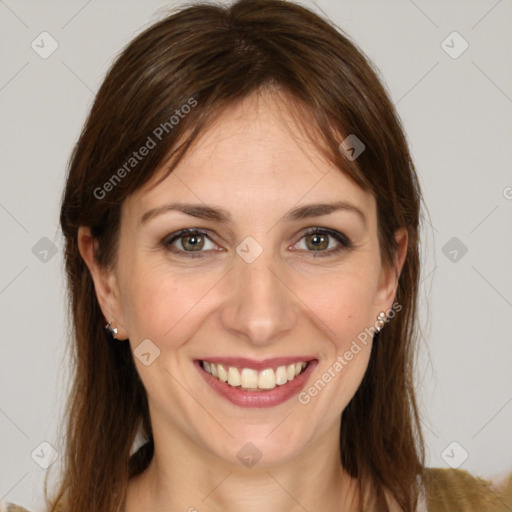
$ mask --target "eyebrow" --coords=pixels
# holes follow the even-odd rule
[[[140,224],[143,224],[157,216],[172,211],[178,211],[197,218],[212,220],[230,224],[232,220],[231,214],[226,210],[222,208],[199,204],[172,202],[152,209],[144,213],[141,218]],[[363,211],[356,206],[345,201],[338,201],[333,203],[326,203],[310,204],[294,208],[285,214],[282,219],[286,222],[290,222],[312,217],[316,217],[329,214],[338,211],[347,211],[357,214],[367,227],[367,219]]]

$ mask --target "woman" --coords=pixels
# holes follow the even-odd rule
[[[152,26],[130,43],[107,74],[72,156],[61,213],[74,333],[75,379],[69,401],[65,464],[59,490],[48,498],[48,511],[294,510],[506,510],[505,498],[465,471],[425,469],[424,450],[412,376],[419,272],[418,239],[421,194],[411,157],[396,112],[370,63],[353,43],[335,27],[303,7],[278,0],[240,1],[229,7],[202,5],[185,8]]]

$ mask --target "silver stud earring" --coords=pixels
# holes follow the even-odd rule
[[[377,318],[377,322],[376,329],[377,332],[380,332],[384,325],[385,324],[386,314],[385,312],[380,312]]]
[[[118,330],[116,327],[112,328],[111,327],[112,322],[110,320],[105,327],[105,328],[114,339],[116,339],[116,335],[118,334]]]

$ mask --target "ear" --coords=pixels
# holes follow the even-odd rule
[[[105,324],[112,321],[112,327],[119,329],[115,339],[123,340],[129,337],[127,332],[124,327],[124,322],[117,281],[114,271],[99,264],[97,260],[96,255],[98,244],[97,240],[93,238],[89,227],[84,226],[80,226],[78,230],[78,247],[81,255],[90,272],[94,285],[97,299],[105,319]]]
[[[398,285],[398,280],[400,275],[406,258],[408,241],[408,233],[406,228],[400,228],[395,233],[395,239],[397,246],[394,260],[392,265],[386,268],[382,267],[380,275],[375,307],[379,310],[375,312],[375,319],[381,311],[387,312],[392,308]]]

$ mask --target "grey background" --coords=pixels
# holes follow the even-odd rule
[[[322,10],[351,36],[378,66],[404,123],[430,214],[424,225],[421,309],[420,313],[423,335],[419,360],[418,385],[430,466],[448,467],[449,463],[488,478],[512,470],[512,374],[512,329],[511,208],[512,63],[511,2],[506,0],[454,1],[401,0],[385,1],[320,0],[315,4],[306,0],[302,3]],[[66,394],[68,373],[65,364],[66,326],[61,237],[58,227],[58,210],[67,162],[96,91],[113,58],[132,37],[163,16],[177,1],[42,1],[0,0],[0,93],[1,139],[0,224],[1,232],[0,281],[1,368],[0,377],[0,500],[13,501],[37,511],[40,507],[44,472],[30,454],[45,453],[44,440],[60,451],[57,429]],[[58,42],[58,49],[45,60],[30,47],[45,30]],[[470,44],[458,58],[450,57],[441,44],[455,30]],[[460,50],[462,42],[453,37],[444,43],[452,53]]]

